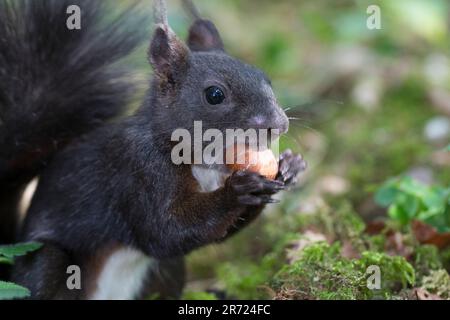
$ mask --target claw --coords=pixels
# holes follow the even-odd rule
[[[286,187],[290,185],[295,184],[297,175],[306,169],[307,165],[302,156],[298,154],[297,155],[293,154],[291,150],[286,150],[280,157],[279,171],[277,175],[276,179],[285,183]]]
[[[270,203],[278,203],[279,201],[275,199],[272,199],[272,195],[277,193],[280,191],[285,190],[286,186],[283,181],[275,180],[269,180],[263,176],[250,172],[238,171],[230,177],[226,184],[235,195],[238,203],[248,206],[258,206]]]
[[[270,203],[278,203],[279,201],[280,200],[274,199],[270,196],[268,195],[266,196],[261,196],[260,198],[262,202],[267,204]]]
[[[272,204],[281,202],[279,201],[281,200],[271,198],[271,199],[268,200],[267,203],[271,203]]]
[[[284,151],[280,156],[280,161],[284,159],[285,157],[290,156],[293,154],[292,150],[290,149],[288,149]]]

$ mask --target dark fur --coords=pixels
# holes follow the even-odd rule
[[[21,191],[20,186],[27,182],[41,171],[56,152],[74,139],[100,126],[107,120],[119,114],[129,99],[132,88],[125,77],[126,73],[113,64],[126,55],[138,45],[145,35],[141,26],[144,17],[126,15],[103,27],[98,23],[105,10],[104,1],[79,0],[75,1],[47,0],[18,0],[12,1],[0,0],[0,189],[0,195],[8,194],[7,198],[11,199],[11,187]],[[83,8],[82,17],[82,30],[72,32],[66,28],[66,9],[69,4],[78,4]],[[0,212],[1,217],[13,216],[14,201]],[[0,240],[2,242],[12,241],[11,234]],[[132,31],[124,31],[125,23]]]
[[[302,159],[287,153],[276,182],[253,173],[238,172],[229,177],[224,187],[209,193],[200,193],[188,165],[175,166],[170,160],[171,145],[170,134],[176,128],[192,129],[193,120],[202,120],[205,128],[271,128],[286,132],[288,124],[286,116],[267,92],[270,82],[262,72],[227,55],[215,27],[208,20],[197,20],[191,29],[189,48],[174,35],[167,25],[157,25],[149,51],[149,59],[155,71],[147,98],[136,114],[116,123],[104,124],[127,101],[126,88],[121,84],[111,85],[111,79],[118,77],[105,62],[114,60],[130,50],[137,41],[123,42],[126,34],[115,28],[105,38],[89,30],[82,36],[67,34],[70,38],[67,44],[51,36],[57,18],[46,24],[38,15],[45,13],[58,18],[61,1],[34,0],[38,4],[28,17],[34,24],[29,38],[16,40],[14,34],[7,34],[7,42],[16,41],[22,47],[29,41],[36,41],[39,46],[14,54],[15,58],[5,58],[11,51],[2,42],[0,68],[15,75],[12,65],[31,70],[22,77],[27,86],[14,88],[6,73],[2,73],[0,92],[3,125],[1,139],[2,159],[2,175],[10,181],[17,181],[16,176],[29,171],[27,179],[41,171],[39,184],[19,239],[44,242],[44,248],[28,257],[18,260],[13,280],[30,288],[34,298],[84,298],[83,292],[71,295],[65,288],[65,265],[75,263],[85,267],[88,258],[113,243],[136,248],[156,259],[175,259],[201,246],[222,240],[254,219],[266,204],[272,202],[271,196],[293,181],[303,165]],[[227,101],[221,106],[208,106],[203,99],[203,92],[213,82],[225,88]],[[28,156],[48,143],[56,141],[56,146],[70,142],[62,151],[53,145],[25,168],[7,166],[18,156]],[[77,50],[89,49],[83,58],[68,66],[73,57],[63,49],[65,45]],[[163,263],[172,279],[182,279],[179,263]],[[175,287],[163,281],[154,290],[165,293],[164,286]],[[40,50],[54,58],[42,62]],[[180,284],[170,296],[178,296],[182,288]],[[95,11],[91,0],[82,4]],[[253,123],[255,116],[262,117],[265,122]],[[44,85],[46,79],[55,85],[55,90],[51,91],[52,86]],[[50,158],[44,170],[39,170]],[[3,15],[9,21],[13,18]],[[45,69],[39,65],[45,62]]]

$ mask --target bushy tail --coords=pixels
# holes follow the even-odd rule
[[[0,243],[8,241],[12,230],[11,221],[18,194],[25,183],[38,174],[53,155],[75,138],[88,132],[120,113],[131,97],[132,89],[126,76],[126,72],[117,62],[139,45],[146,35],[147,18],[134,7],[126,8],[119,14],[113,14],[108,8],[115,3],[102,0],[0,0]],[[76,5],[80,10],[81,29],[69,30],[66,20],[78,11],[72,5]]]

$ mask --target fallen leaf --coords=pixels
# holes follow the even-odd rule
[[[414,291],[415,295],[416,295],[418,300],[443,300],[441,297],[435,294],[433,294],[422,288],[415,288]]]
[[[367,223],[366,227],[365,232],[366,233],[370,235],[376,235],[381,233],[386,227],[386,226],[385,222],[378,220],[374,221],[372,221],[368,223]]]
[[[393,256],[397,255],[405,257],[407,259],[411,258],[411,257],[413,253],[413,249],[406,239],[405,241],[405,237],[402,233],[398,232],[394,232],[388,235],[387,236],[387,240],[385,246],[385,250],[388,254]]]
[[[450,245],[450,233],[448,232],[444,233],[440,233],[433,227],[421,221],[417,220],[413,220],[411,224],[413,233],[416,238],[420,243],[425,244],[431,244],[436,246],[439,248],[443,248]]]
[[[361,256],[359,252],[355,249],[351,241],[345,240],[347,241],[344,241],[342,246],[341,253],[342,256],[349,259],[357,259],[361,258]]]
[[[326,175],[319,180],[318,183],[319,192],[322,193],[329,194],[337,196],[338,195],[344,194],[349,191],[350,186],[349,182],[345,179],[339,176],[335,175]]]

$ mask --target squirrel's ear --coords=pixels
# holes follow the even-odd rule
[[[190,28],[188,37],[187,41],[189,48],[193,51],[206,51],[219,50],[224,51],[224,47],[223,42],[216,27],[211,21],[204,19],[197,19]]]
[[[154,33],[149,50],[149,60],[155,71],[156,75],[165,78],[170,82],[174,82],[179,74],[187,69],[188,62],[190,51],[186,46],[167,25],[161,24],[157,26],[157,27]]]

